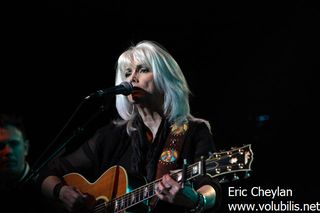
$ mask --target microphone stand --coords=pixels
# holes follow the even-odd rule
[[[59,145],[57,149],[46,159],[38,166],[37,165],[48,151],[54,144],[62,133],[64,129],[68,126],[70,122],[83,104],[84,102],[88,100],[87,96],[78,106],[77,108],[65,125],[55,138],[46,149],[44,152],[38,159],[34,164],[34,165],[30,170],[29,174],[21,181],[21,184],[27,183],[31,180],[35,181],[38,175],[40,170],[58,155],[71,141],[77,137],[79,137],[85,130],[88,125],[100,115],[109,108],[110,105],[108,101],[107,107],[103,105],[100,106],[98,111],[94,114],[81,126],[77,127],[73,134],[66,139],[63,143]]]

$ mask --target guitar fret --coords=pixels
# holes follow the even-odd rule
[[[115,200],[114,210],[115,212],[119,211],[119,203],[118,205],[119,201],[117,200]]]
[[[149,191],[147,185],[145,188],[144,186],[143,194],[143,198],[147,198],[149,193],[148,194]]]
[[[119,206],[122,208],[124,208],[124,199],[122,198],[120,202],[121,205]]]
[[[133,204],[136,200],[135,194],[133,192],[131,195],[131,203],[129,204]]]
[[[140,188],[139,191],[138,197],[139,203],[142,199],[143,201],[143,188]]]
[[[149,189],[149,193],[150,197],[154,196],[155,194],[155,185],[154,184],[150,184]]]
[[[130,201],[128,197],[129,196],[124,196],[124,206],[125,208],[129,206],[129,201]]]

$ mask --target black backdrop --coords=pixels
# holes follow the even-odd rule
[[[314,117],[315,88],[313,72],[318,69],[318,30],[319,12],[316,5],[305,1],[245,3],[241,2],[209,3],[174,5],[169,2],[161,2],[150,5],[135,2],[111,1],[106,2],[90,1],[48,1],[45,8],[31,7],[14,7],[4,20],[3,65],[1,73],[1,112],[11,111],[23,114],[31,143],[29,161],[34,162],[58,133],[84,97],[97,89],[107,88],[114,85],[114,69],[117,58],[130,44],[143,40],[154,40],[165,46],[177,60],[185,74],[193,94],[190,98],[192,113],[196,116],[208,119],[212,125],[217,147],[223,149],[251,143],[255,154],[251,178],[234,183],[249,189],[255,186],[272,189],[277,187],[294,190],[293,197],[278,198],[277,202],[284,200],[293,200],[297,203],[314,203],[319,200],[318,168],[316,127],[318,120]],[[84,106],[59,142],[63,142],[73,129],[82,124],[98,109],[100,103],[91,103]],[[114,115],[113,99],[109,99],[110,107],[96,124],[101,125]],[[226,195],[222,211],[226,211],[227,204],[237,202]],[[93,133],[95,124],[88,126],[87,134],[82,139]],[[239,202],[250,202],[251,197],[237,198]],[[269,203],[271,198],[259,198]],[[227,194],[228,185],[223,188]]]

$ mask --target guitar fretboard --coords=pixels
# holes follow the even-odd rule
[[[219,176],[223,174],[232,173],[243,171],[250,171],[253,158],[253,154],[251,149],[251,145],[247,145],[242,147],[227,151],[213,154],[206,161],[202,160],[190,165],[185,169],[186,171],[184,178],[186,180],[190,180],[198,176],[203,174],[207,174],[213,177]],[[116,213],[122,211],[148,199],[156,195],[155,188],[157,183],[161,182],[161,178],[156,180],[138,188],[117,198],[111,200],[97,205],[93,211],[97,213],[100,212],[112,212]],[[182,170],[177,170],[171,173],[171,177],[178,182],[182,182]]]
[[[155,188],[156,184],[162,180],[158,179],[156,180],[136,189],[131,192],[110,201],[105,203],[106,206],[108,206],[107,208],[113,209],[114,213],[119,212],[131,207],[152,197],[156,195]],[[186,180],[190,180],[202,174],[203,173],[202,168],[202,162],[200,161],[198,162],[193,164],[189,166],[188,167],[186,173]],[[175,180],[179,182],[181,181],[182,174],[182,170],[178,170],[178,171],[171,174],[170,176]]]

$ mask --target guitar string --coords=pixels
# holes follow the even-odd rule
[[[105,207],[110,205],[114,207],[116,202],[116,200],[122,200],[121,203],[126,204],[128,204],[133,194],[134,199],[138,198],[139,200],[135,201],[134,205],[131,204],[123,207],[123,206],[119,209],[114,212],[119,212],[124,210],[130,207],[149,198],[151,197],[149,196],[145,196],[143,194],[145,192],[146,188],[148,189],[147,192],[148,195],[150,194],[155,195],[154,190],[154,186],[153,188],[154,183],[158,182],[162,179],[160,178],[150,183],[136,189],[130,193],[126,194],[123,195],[108,202],[106,202],[99,204],[94,208],[94,212],[99,212],[104,211]],[[191,166],[187,168],[187,173],[191,173],[192,175],[193,170],[193,166],[199,163],[199,162],[192,164]],[[176,176],[182,171],[180,170],[170,175],[174,178],[178,178]],[[214,161],[213,159],[209,159],[206,161],[211,162],[209,161]],[[142,199],[140,201],[140,196],[139,195],[143,195]],[[150,186],[152,186],[151,190],[153,191],[150,191]],[[220,160],[224,158],[225,157],[221,157]]]
[[[144,186],[140,187],[136,189],[130,193],[123,195],[108,202],[105,202],[97,205],[94,209],[95,209],[95,212],[105,208],[106,206],[105,204],[107,203],[107,205],[115,205],[117,199],[118,200],[122,200],[122,203],[128,204],[133,194],[134,199],[136,199],[138,197],[140,200],[140,196],[136,196],[142,194],[145,192],[146,188],[148,189],[147,191],[149,196],[145,197],[144,195],[142,199],[135,203],[141,202],[151,197],[155,195],[154,191],[154,187],[151,185],[154,185],[154,183],[158,182],[162,179],[161,178],[159,179],[154,181]],[[188,167],[187,169],[187,173],[193,173],[193,166],[199,163],[200,162],[196,162]],[[126,206],[124,207],[126,208],[120,208],[119,212],[125,209],[135,205],[136,204],[132,205],[132,201],[131,204]],[[175,178],[176,175],[182,171],[180,170],[175,173],[172,173],[171,176]],[[207,159],[207,161],[215,161],[212,159]],[[150,190],[150,186],[152,186],[151,191]],[[131,197],[130,195],[131,193]]]
[[[128,204],[128,203],[130,199],[130,195],[128,194],[135,194],[134,197],[139,199],[138,203],[139,202],[141,202],[146,199],[144,195],[140,201],[140,197],[142,196],[136,196],[143,194],[146,188],[148,189],[148,194],[150,194],[154,193],[153,188],[152,186],[152,191],[150,193],[150,185],[151,187],[155,182],[159,181],[158,180],[152,182],[142,187],[140,187],[133,191],[132,193],[126,194],[110,201],[108,204],[109,205],[115,206],[115,204],[116,200],[120,200],[121,199],[123,203]],[[99,212],[100,210],[104,211],[105,205],[106,204],[98,205],[97,206],[94,212]],[[132,203],[131,205],[125,206],[125,208],[124,208],[120,206],[120,209],[114,212],[118,212],[122,211],[127,208],[131,207]],[[161,179],[159,179],[160,182]]]
[[[130,207],[136,205],[136,204],[145,200],[155,195],[153,184],[161,180],[161,178],[156,180],[134,190],[131,193],[125,194],[108,202],[108,201],[105,202],[98,205],[94,207],[94,212],[99,212],[104,211],[105,207],[111,205],[115,206],[116,200],[121,200],[121,204],[124,203],[125,207],[126,208],[124,208],[120,206],[120,209],[115,212],[119,212],[122,211]],[[147,188],[147,192],[148,196],[143,195],[142,199],[137,202],[136,200],[135,200],[134,205],[132,205],[132,202],[129,206],[130,200],[135,199],[138,197],[139,200],[140,198],[141,197],[136,195],[140,195],[144,193]],[[192,164],[191,166],[187,168],[187,173],[191,173],[192,175],[193,166],[199,163],[199,162]],[[219,160],[223,160],[229,158],[228,154],[223,155],[225,156],[220,156]],[[210,158],[206,160],[206,163],[217,161],[215,157],[211,159]],[[180,170],[175,173],[172,173],[171,176],[175,178],[176,175],[182,171]],[[149,193],[150,194],[152,195],[150,197]],[[152,186],[152,188],[149,187]]]
[[[116,200],[122,200],[121,202],[125,204],[131,203],[130,202],[131,199],[132,201],[132,194],[134,198],[134,199],[138,198],[139,200],[137,201],[135,200],[135,203],[138,203],[143,201],[155,195],[154,188],[154,186],[153,185],[161,180],[161,178],[143,186],[136,189],[130,193],[126,194],[123,195],[108,202],[109,201],[96,205],[98,206],[94,207],[94,212],[101,212],[101,210],[104,211],[105,207],[110,205],[115,206]],[[134,205],[131,204],[126,206],[124,208],[120,206],[120,209],[114,212],[119,212]],[[172,173],[171,175],[173,178],[177,178],[177,174],[181,171],[177,171],[176,173]],[[148,197],[144,195],[146,188],[148,189],[147,192]],[[187,173],[192,172],[191,169],[188,168]],[[139,195],[143,195],[142,199],[139,198],[142,197],[137,195]],[[151,196],[149,195],[152,194]],[[131,197],[130,195],[131,193]]]

